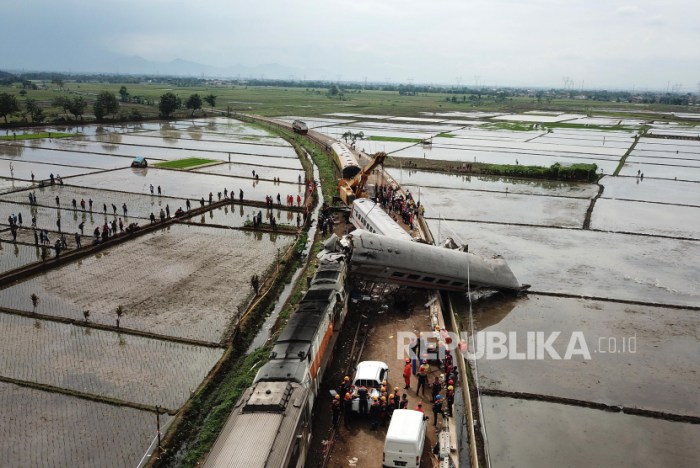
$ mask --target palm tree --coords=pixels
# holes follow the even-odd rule
[[[36,313],[36,309],[39,303],[39,297],[34,293],[32,293],[30,297],[32,302],[33,308],[33,313]]]
[[[119,330],[120,327],[120,320],[124,312],[123,308],[121,305],[117,305],[119,306],[116,309],[117,320],[116,321],[116,325]]]
[[[89,310],[85,310],[84,309],[83,314],[85,321],[85,323],[87,323],[90,316],[90,312]]]

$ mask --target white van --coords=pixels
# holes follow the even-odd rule
[[[417,468],[420,466],[420,462],[423,451],[426,432],[426,421],[422,412],[408,409],[394,410],[386,436],[384,448],[383,461],[383,467],[400,467]]]

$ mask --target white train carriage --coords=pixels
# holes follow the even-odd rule
[[[413,240],[411,236],[379,206],[371,199],[361,198],[353,201],[349,220],[357,229],[362,229],[377,234],[379,234],[397,239],[409,241]]]
[[[363,230],[357,230],[346,236],[351,245],[351,271],[364,278],[375,278],[381,281],[396,283],[414,287],[455,291],[467,291],[469,281],[472,288],[481,287],[509,290],[521,290],[522,287],[503,258],[499,256],[488,259],[466,252],[398,239],[373,233]]]
[[[331,145],[331,148],[334,154],[334,158],[341,172],[344,179],[351,179],[361,172],[362,169],[355,155],[344,143],[336,142]]]

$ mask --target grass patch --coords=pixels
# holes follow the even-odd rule
[[[67,138],[74,137],[82,135],[78,133],[70,133],[48,132],[40,132],[38,133],[30,133],[14,135],[6,135],[0,136],[0,140],[28,140],[50,138]]]
[[[418,143],[422,142],[423,140],[415,138],[401,137],[377,136],[371,136],[366,139],[369,141],[374,141],[395,142]]]
[[[607,126],[597,125],[582,124],[572,123],[561,122],[557,123],[548,123],[542,124],[542,127],[547,128],[583,129],[590,129],[606,131],[630,131],[634,130],[633,128],[620,125]]]
[[[449,132],[443,132],[439,134],[438,133],[438,137],[449,138],[454,138],[458,136]]]
[[[153,164],[154,167],[162,168],[181,169],[189,168],[202,165],[211,163],[220,162],[220,161],[208,159],[200,158],[186,158],[170,161],[161,162]]]
[[[596,182],[599,176],[597,172],[598,168],[596,164],[584,164],[562,165],[555,163],[549,167],[539,166],[509,165],[504,165],[477,163],[476,165],[481,174],[503,176],[543,179],[589,182]]]

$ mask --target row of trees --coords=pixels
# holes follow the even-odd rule
[[[33,123],[42,123],[46,117],[42,108],[36,100],[28,98],[24,101],[24,107],[21,106],[16,96],[8,93],[0,93],[0,114],[7,125],[9,116],[19,113],[25,122],[30,117]],[[122,86],[119,93],[121,99],[119,101],[115,94],[109,91],[103,91],[98,94],[92,106],[96,120],[101,121],[110,114],[114,120],[120,109],[120,102],[128,102],[129,94],[126,87]],[[62,110],[64,114],[70,114],[81,121],[89,105],[88,101],[82,96],[59,96],[52,101],[51,105]],[[161,95],[158,106],[161,117],[169,118],[176,111],[183,108],[182,99],[171,92]],[[192,117],[197,110],[201,110],[205,102],[213,108],[216,106],[216,95],[210,94],[203,98],[198,94],[194,94],[185,99],[184,108],[192,111]]]
[[[160,99],[159,106],[160,115],[165,118],[169,117],[177,110],[183,107],[182,99],[171,92],[169,92],[162,95]],[[194,116],[195,111],[200,110],[204,101],[213,108],[216,106],[216,95],[211,94],[203,98],[198,94],[193,94],[187,98],[184,104],[184,108],[192,111],[191,116]]]

